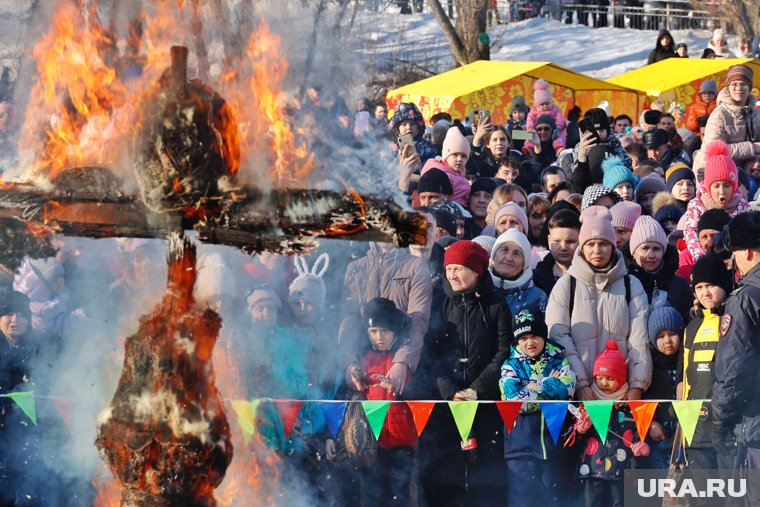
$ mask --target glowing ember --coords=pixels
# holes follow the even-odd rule
[[[195,264],[195,247],[175,234],[170,240],[168,260],[169,268],[167,293],[151,316],[141,319],[138,332],[126,340],[124,369],[111,405],[99,415],[99,434],[96,442],[122,489],[122,505],[197,505],[216,506],[213,491],[222,481],[232,458],[232,446],[229,427],[222,402],[214,383],[215,379],[211,358],[222,319],[209,308],[202,312],[194,308],[193,289],[196,277]]]

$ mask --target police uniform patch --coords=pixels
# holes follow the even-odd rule
[[[731,315],[725,315],[721,318],[720,325],[720,332],[721,336],[725,336],[730,327],[732,319]]]

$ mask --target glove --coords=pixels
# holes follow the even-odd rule
[[[592,425],[592,423],[587,413],[585,410],[577,420],[575,424],[576,431],[581,434],[588,432]]]
[[[542,392],[546,395],[545,397],[549,399],[568,399],[568,391],[566,386],[558,378],[552,377],[542,380]]]
[[[640,456],[649,456],[650,452],[650,447],[644,441],[640,441],[631,445],[631,450],[635,456],[639,457]]]

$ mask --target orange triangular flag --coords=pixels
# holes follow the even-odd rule
[[[73,402],[73,398],[67,397],[53,397],[51,400],[54,407],[58,413],[62,420],[67,431],[71,431],[71,406]]]
[[[285,437],[288,439],[290,434],[304,402],[299,400],[274,400],[274,401],[283,424],[283,429]]]
[[[433,402],[415,401],[417,402],[407,401],[407,404],[411,410],[418,436],[422,433],[430,417],[432,411],[435,405]]]
[[[497,401],[496,404],[505,426],[510,435],[513,428],[523,402]]]
[[[659,402],[653,401],[635,401],[631,400],[629,404],[632,414],[636,423],[638,433],[641,441],[644,441],[646,437]]]

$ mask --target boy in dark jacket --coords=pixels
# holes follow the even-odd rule
[[[557,504],[559,495],[558,485],[563,475],[558,465],[555,447],[549,434],[545,430],[545,424],[538,405],[529,401],[536,400],[569,400],[574,394],[575,376],[561,346],[546,339],[548,333],[543,314],[534,313],[526,309],[521,311],[513,318],[513,331],[516,341],[511,346],[510,357],[502,366],[499,384],[503,400],[524,402],[514,427],[505,438],[505,456],[508,468],[508,505],[515,507],[538,507]]]
[[[681,347],[684,328],[683,319],[678,311],[670,305],[665,304],[654,307],[648,319],[648,333],[653,361],[652,382],[642,398],[656,400],[675,400],[678,374],[678,358],[681,353]],[[643,460],[643,468],[656,469],[663,469],[668,467],[677,423],[675,416],[671,414],[667,405],[660,404],[650,427],[649,435],[653,443],[651,455],[648,460]]]
[[[545,226],[548,230],[546,238],[546,245],[550,252],[541,260],[533,271],[533,281],[535,285],[549,295],[558,279],[566,273],[570,266],[575,252],[577,248],[581,224],[578,213],[569,209],[562,209],[548,218]]]
[[[363,481],[362,496],[367,505],[392,505],[407,506],[409,499],[414,451],[417,445],[418,438],[411,410],[405,403],[391,403],[378,440],[378,453],[376,461],[369,467],[367,480]],[[394,354],[403,341],[411,322],[410,318],[395,306],[393,302],[385,298],[375,298],[365,305],[362,312],[369,342],[367,351],[360,360],[364,388],[363,393],[366,400],[385,400],[394,401],[398,399],[393,393],[393,388],[387,375],[393,364]],[[407,383],[411,382],[411,374],[408,374]]]
[[[606,442],[601,440],[586,411],[582,411],[575,425],[577,433],[584,436],[585,448],[576,474],[584,484],[584,497],[586,507],[593,507],[604,505],[615,507],[623,507],[623,481],[624,471],[633,467],[634,456],[648,456],[650,447],[639,439],[634,419],[627,404],[616,403],[612,409]],[[626,358],[618,349],[613,339],[607,342],[607,348],[598,355],[593,368],[594,382],[592,389],[596,398],[600,400],[624,400],[628,390]]]

